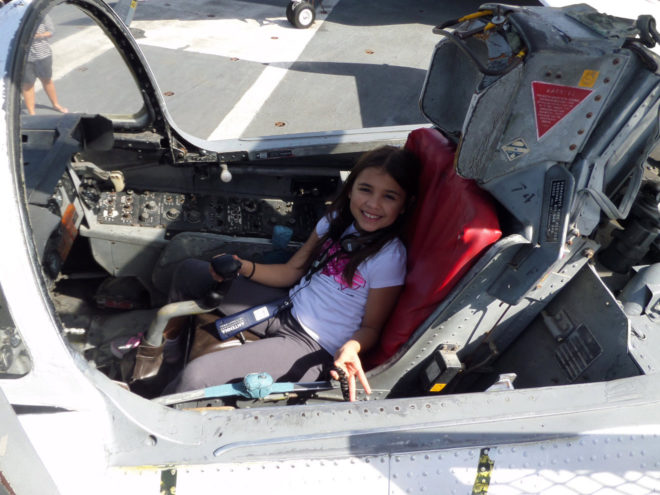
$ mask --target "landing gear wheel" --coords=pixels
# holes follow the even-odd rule
[[[297,4],[293,6],[293,20],[292,24],[297,28],[301,28],[302,29],[310,27],[313,23],[315,19],[315,9],[310,3],[305,1],[295,3]]]
[[[286,17],[289,22],[293,25],[294,25],[294,16],[293,12],[295,7],[298,2],[294,0],[290,1],[286,8]]]

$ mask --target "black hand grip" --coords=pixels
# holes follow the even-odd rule
[[[350,395],[347,375],[344,370],[340,368],[335,366],[332,370],[336,371],[339,377],[340,387],[344,401],[350,401]]]
[[[232,280],[236,278],[242,263],[229,254],[219,256],[215,257],[210,261],[214,272],[225,280]]]

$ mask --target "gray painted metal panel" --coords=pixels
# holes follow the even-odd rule
[[[20,423],[14,410],[7,400],[4,394],[0,388],[0,490],[4,489],[7,494],[15,495],[45,493],[56,495],[60,493]],[[45,415],[50,412],[41,412]]]

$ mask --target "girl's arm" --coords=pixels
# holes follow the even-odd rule
[[[233,256],[242,263],[238,274],[265,285],[273,287],[289,287],[295,284],[306,272],[311,261],[310,258],[319,240],[318,236],[314,230],[308,239],[296,252],[287,263],[281,264],[257,264],[251,261],[244,260],[235,255]],[[211,268],[211,273],[214,279],[218,281],[223,280]]]
[[[370,394],[371,390],[362,367],[358,354],[372,348],[377,342],[384,326],[398,298],[403,286],[393,286],[389,287],[369,290],[363,319],[360,327],[344,345],[336,352],[334,365],[345,370],[348,380],[350,400],[355,401],[355,378],[358,378],[366,393]],[[332,371],[333,378],[339,379],[336,372]]]

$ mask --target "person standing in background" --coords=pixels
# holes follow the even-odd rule
[[[52,79],[52,50],[48,40],[53,34],[54,29],[51,19],[45,15],[43,22],[40,23],[30,48],[23,78],[22,91],[23,96],[29,115],[35,115],[35,84],[37,77],[41,81],[43,88],[51,102],[54,109],[62,113],[68,113],[67,109],[59,104],[54,83]]]

